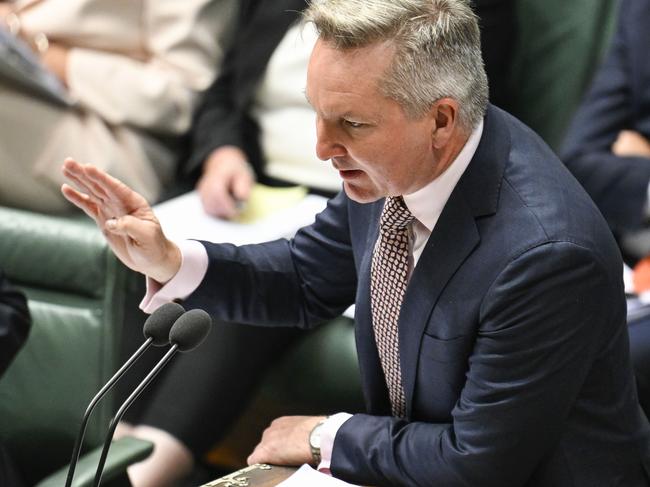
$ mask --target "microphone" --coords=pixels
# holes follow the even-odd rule
[[[169,344],[169,334],[173,325],[185,311],[179,303],[171,302],[163,305],[151,314],[146,320],[143,329],[143,333],[146,339],[140,347],[100,390],[91,401],[88,406],[83,417],[79,433],[76,439],[65,485],[65,487],[70,487],[72,483],[75,471],[89,418],[96,405],[144,352],[152,345],[160,347]]]
[[[93,487],[99,487],[108,453],[116,427],[125,412],[151,382],[164,366],[169,362],[176,352],[188,352],[199,346],[204,340],[211,329],[212,321],[208,313],[199,309],[193,309],[182,314],[173,325],[169,333],[169,340],[172,345],[169,350],[124,402],[111,421],[104,444],[96,472]]]

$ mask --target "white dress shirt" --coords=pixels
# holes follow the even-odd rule
[[[460,153],[444,173],[419,190],[403,197],[408,208],[415,218],[409,225],[410,249],[409,276],[411,275],[438,220],[453,190],[476,152],[483,130],[482,120],[471,135]],[[182,256],[182,264],[177,274],[163,286],[151,279],[147,279],[147,293],[140,306],[145,312],[150,313],[166,302],[176,299],[184,299],[197,289],[204,277],[208,267],[208,255],[203,245],[196,241],[184,241],[179,244]],[[329,417],[321,428],[321,462],[318,469],[329,471],[334,441],[337,431],[351,415],[347,413],[338,413]]]

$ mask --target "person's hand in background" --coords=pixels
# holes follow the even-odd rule
[[[622,157],[646,157],[650,158],[650,141],[641,134],[635,131],[627,130],[622,130],[619,134],[612,147],[612,152],[616,155]]]
[[[248,200],[255,180],[255,176],[242,150],[233,146],[223,146],[212,152],[203,165],[203,173],[197,184],[197,189],[204,209],[208,214],[222,218],[230,219],[236,216],[240,210],[240,205]]]
[[[5,28],[5,24],[4,20],[8,14],[12,12],[13,9],[11,4],[5,1],[0,0],[0,19],[2,19],[2,22],[0,23],[0,27]]]
[[[39,54],[41,61],[46,68],[51,72],[67,87],[67,67],[68,53],[69,49],[65,46],[59,43],[49,42],[49,46],[43,52],[35,51]]]

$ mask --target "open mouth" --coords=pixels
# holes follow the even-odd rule
[[[363,171],[359,170],[339,170],[340,177],[345,180],[354,179],[360,177],[363,173]]]

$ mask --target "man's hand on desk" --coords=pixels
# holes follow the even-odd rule
[[[246,156],[242,150],[233,146],[224,146],[213,151],[203,165],[203,173],[197,184],[197,188],[204,210],[212,216],[228,219],[235,217],[239,211],[239,203],[247,201],[249,197],[255,180],[255,176],[247,161]]]
[[[313,462],[309,441],[310,431],[322,420],[326,418],[323,416],[288,416],[275,419],[264,432],[261,440],[247,460],[248,464],[265,463],[277,465],[296,466]]]
[[[116,256],[126,265],[137,272],[143,273],[161,283],[167,282],[176,274],[181,264],[181,254],[177,246],[166,238],[159,223],[147,201],[140,195],[118,180],[90,164],[81,164],[69,158],[63,164],[63,174],[78,190],[66,184],[62,186],[63,195],[72,203],[81,209],[96,222]]]

